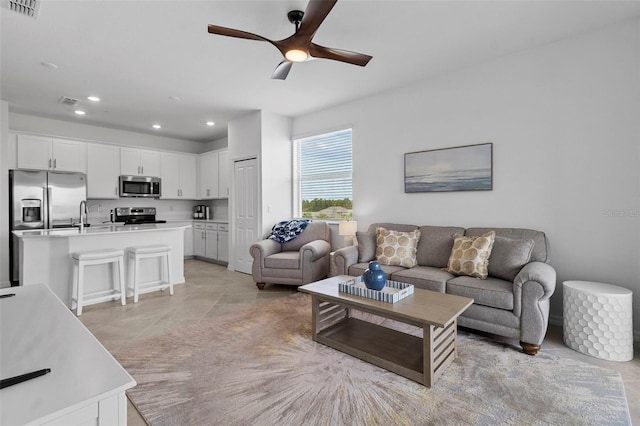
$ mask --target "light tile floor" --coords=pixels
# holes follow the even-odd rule
[[[185,264],[185,275],[186,283],[174,286],[174,296],[169,296],[168,292],[157,292],[141,295],[138,304],[132,303],[132,298],[127,299],[127,306],[122,306],[117,302],[108,302],[86,307],[79,318],[109,351],[152,336],[202,320],[242,309],[252,305],[286,296],[297,292],[294,286],[267,285],[263,291],[257,289],[250,275],[228,271],[225,266],[189,259]],[[600,360],[577,352],[565,346],[562,340],[562,327],[550,326],[541,350],[550,352],[558,356],[566,356],[621,372],[625,385],[625,389],[633,423],[640,425],[640,344],[636,343],[634,360],[627,362],[616,362]],[[146,424],[133,405],[128,404],[128,424],[134,426]],[[508,342],[518,348],[518,342]]]

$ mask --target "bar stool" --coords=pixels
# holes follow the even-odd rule
[[[100,250],[81,251],[72,253],[72,257],[74,261],[73,268],[72,308],[76,307],[76,315],[80,316],[82,312],[83,306],[120,298],[122,306],[126,304],[126,292],[124,276],[124,254],[123,250],[113,249],[104,249]],[[112,263],[113,275],[112,288],[107,290],[102,290],[84,294],[85,267]],[[119,285],[116,285],[116,277],[118,277]]]
[[[127,247],[127,257],[129,276],[129,291],[133,291],[134,303],[138,302],[140,292],[147,292],[169,288],[170,295],[174,295],[173,284],[171,283],[170,266],[170,260],[171,248],[166,245],[151,245],[147,246]],[[160,263],[159,280],[140,283],[140,259],[159,258]]]

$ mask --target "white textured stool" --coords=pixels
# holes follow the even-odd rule
[[[81,316],[83,306],[120,298],[122,306],[126,304],[126,293],[124,275],[124,254],[123,250],[113,249],[104,249],[100,250],[83,251],[72,253],[72,257],[74,261],[73,270],[72,305],[72,310],[75,306],[77,316]],[[95,265],[108,264],[112,262],[113,272],[113,280],[111,289],[84,294],[84,281],[85,267]],[[115,284],[116,277],[118,277],[119,285]]]
[[[616,361],[629,361],[633,358],[632,295],[632,291],[625,288],[607,284],[583,281],[564,281],[563,286],[563,309],[564,319],[563,336],[565,344],[576,351],[602,359]]]
[[[138,303],[139,294],[169,288],[170,295],[174,295],[173,285],[170,278],[170,258],[171,248],[166,245],[151,245],[147,246],[128,247],[127,252],[129,275],[129,288],[133,293],[134,303]],[[160,262],[159,280],[140,283],[140,259],[159,258]]]

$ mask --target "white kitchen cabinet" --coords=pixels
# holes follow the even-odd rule
[[[218,224],[218,237],[217,258],[219,261],[228,263],[229,259],[229,230],[227,224]]]
[[[200,194],[199,193],[200,199],[215,199],[219,197],[219,181],[218,168],[219,156],[218,152],[209,152],[199,156]]]
[[[228,224],[194,222],[194,255],[205,260],[212,260],[227,263],[229,258],[228,237]]]
[[[120,156],[119,147],[111,145],[96,144],[90,143],[87,146],[87,198],[106,199],[116,199],[119,197],[118,188],[118,180],[120,169]]]
[[[219,151],[218,160],[219,189],[219,198],[228,198],[229,196],[230,179],[229,172],[230,168],[229,161],[229,157],[228,150]]]
[[[193,229],[193,248],[195,256],[204,258],[206,257],[205,244],[206,233],[205,228],[205,223],[200,223],[194,222]]]
[[[160,152],[156,151],[125,147],[120,148],[121,160],[121,174],[124,175],[145,176],[160,177]]]
[[[162,199],[196,199],[197,194],[196,187],[196,169],[197,157],[193,155],[188,155],[173,153],[161,153]]]
[[[206,223],[205,253],[207,258],[218,260],[218,224]]]
[[[17,137],[17,167],[23,169],[32,169],[60,171],[85,172],[85,143],[78,141],[59,139],[44,136],[26,135],[19,134]]]
[[[229,159],[228,150],[221,150],[219,151],[213,151],[199,155],[199,176],[200,180],[199,191],[199,199],[217,199],[229,197]]]

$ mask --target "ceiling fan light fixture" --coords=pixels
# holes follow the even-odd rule
[[[299,49],[290,49],[292,50],[288,50],[285,54],[286,59],[293,62],[301,62],[305,61],[308,57],[309,56],[307,52]]]

